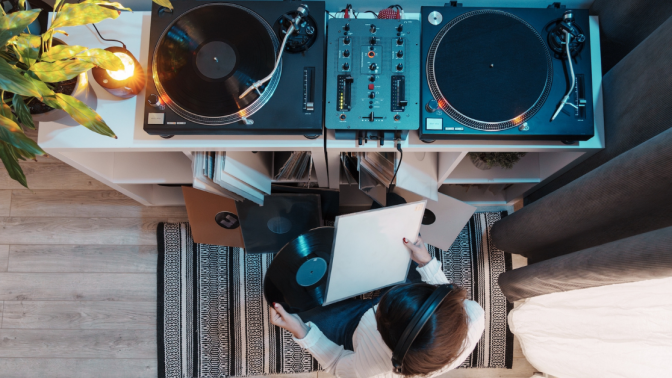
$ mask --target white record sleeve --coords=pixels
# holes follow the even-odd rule
[[[411,261],[409,249],[403,244],[403,237],[414,243],[417,239],[425,208],[426,200],[340,216],[336,217],[334,243],[331,259],[324,304],[326,305],[378,289],[404,282],[407,276]]]
[[[478,208],[438,192],[438,201],[427,200],[426,208],[429,213],[420,229],[420,233],[424,242],[441,249],[445,251],[449,249],[461,231],[473,215]],[[401,196],[408,202],[417,201],[424,198],[415,194],[400,188],[396,187],[394,192]]]

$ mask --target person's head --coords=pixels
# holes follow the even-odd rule
[[[468,319],[463,303],[466,298],[466,291],[456,286],[448,295],[432,315],[414,341],[404,359],[401,374],[405,376],[425,375],[443,368],[457,358],[463,349],[463,344],[468,334]],[[436,286],[424,283],[398,285],[383,295],[379,302],[376,317],[378,330],[387,346],[393,351],[396,347],[402,334],[415,314],[436,288]]]

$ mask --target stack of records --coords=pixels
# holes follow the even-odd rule
[[[348,185],[358,185],[360,190],[382,206],[386,206],[386,193],[393,181],[396,164],[394,152],[387,152],[383,153],[375,152],[361,152],[356,154],[350,153],[342,153],[341,160],[344,175]]]
[[[295,152],[277,152],[274,154],[275,180],[281,182],[310,182],[311,180],[313,168],[313,162],[311,152],[307,151],[297,151]]]
[[[264,196],[271,193],[271,176],[270,172],[272,153],[268,152],[241,152],[231,151],[223,152],[196,152],[193,161],[193,186],[198,189],[230,198],[239,201],[247,199],[260,205],[264,204]]]

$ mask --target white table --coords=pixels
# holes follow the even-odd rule
[[[335,140],[333,130],[326,133],[326,155],[323,137],[312,140],[299,136],[179,136],[167,139],[145,133],[142,120],[144,92],[131,99],[122,99],[112,96],[95,82],[89,72],[89,83],[97,98],[96,110],[117,135],[118,140],[102,136],[76,125],[68,118],[58,122],[40,123],[38,143],[48,153],[145,205],[180,205],[184,203],[179,187],[162,186],[158,184],[184,184],[192,182],[191,153],[195,151],[312,151],[317,182],[322,187],[340,188],[340,153],[346,151],[394,151],[391,141],[381,148],[375,141],[359,146],[356,141]],[[401,146],[405,153],[399,176],[410,175],[414,169],[424,172],[431,185],[421,190],[430,190],[432,185],[438,188],[445,184],[515,184],[507,190],[497,194],[459,190],[453,186],[444,186],[441,191],[472,204],[483,205],[500,205],[509,204],[536,187],[542,185],[600,149],[604,148],[604,132],[601,87],[601,66],[598,21],[596,17],[591,17],[591,50],[595,123],[595,136],[589,140],[572,145],[565,145],[559,142],[532,141],[437,141],[428,145],[420,141],[417,132],[411,132]],[[103,36],[122,40],[146,69],[148,59],[150,12],[122,13],[117,20],[107,20],[97,24]],[[529,152],[512,170],[493,169],[486,171],[477,170],[466,157],[468,152]],[[70,44],[107,48],[118,44],[101,40],[91,26],[69,28],[70,36],[58,37]],[[411,19],[419,14],[406,14]]]

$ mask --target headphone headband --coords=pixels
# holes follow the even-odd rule
[[[431,316],[454,287],[452,283],[438,286],[413,317],[401,336],[393,352],[392,359],[395,374],[401,374],[403,361],[411,345]]]

